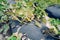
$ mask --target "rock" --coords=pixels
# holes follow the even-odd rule
[[[57,5],[54,5],[47,7],[45,11],[47,12],[49,17],[54,18],[60,18],[60,5],[56,4]]]
[[[0,34],[0,40],[5,40],[2,34]]]
[[[13,0],[8,0],[6,1],[10,4],[14,4],[17,3]]]
[[[20,32],[27,35],[27,37],[33,40],[41,40],[41,39],[45,40],[44,36],[43,35],[40,30],[40,28],[39,28],[34,25],[34,22],[27,24],[23,26],[22,27],[20,30]]]
[[[12,32],[15,33],[17,32],[17,30],[20,26],[20,22],[16,20],[10,20],[10,23],[9,21],[11,28]]]

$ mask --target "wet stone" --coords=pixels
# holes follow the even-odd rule
[[[20,27],[20,22],[16,20],[10,20],[10,22],[9,22],[13,33],[16,33],[18,28]]]
[[[27,35],[27,37],[33,40],[41,40],[41,39],[45,40],[44,36],[43,35],[40,30],[41,29],[37,27],[32,23],[28,23],[30,24],[27,24],[21,27],[23,28],[20,29],[20,33],[21,31],[22,33]]]
[[[47,7],[45,11],[47,12],[49,17],[54,18],[60,18],[60,5],[56,4],[57,5],[54,5]]]

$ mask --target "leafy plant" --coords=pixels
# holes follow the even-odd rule
[[[44,22],[46,22],[45,17],[46,16],[47,16],[46,12],[43,10],[45,10],[47,6],[55,4],[60,4],[60,0],[17,0],[13,1],[16,3],[12,4],[8,3],[7,0],[0,0],[0,23],[4,23],[10,20],[16,20],[22,23],[22,22],[26,21],[24,22],[29,21],[35,20],[33,19],[36,18],[43,21]],[[50,19],[51,25],[54,25],[57,29],[57,25],[60,25],[60,20],[58,19],[52,19],[51,21]],[[1,31],[2,33],[3,29],[5,34],[9,28],[9,25],[7,23],[3,25],[2,28],[1,30],[0,28],[0,33]],[[12,36],[11,37],[9,40],[11,39],[12,40],[16,40],[16,37]],[[20,20],[21,17],[22,20]],[[35,16],[36,16],[36,17],[35,18]]]
[[[20,40],[22,39],[18,38],[17,37],[12,35],[12,36],[7,39],[8,40]]]
[[[51,25],[55,27],[56,31],[57,29],[58,31],[57,30],[58,34],[60,34],[60,30],[58,29],[60,24],[60,20],[58,19],[51,18],[50,21]]]
[[[52,25],[56,26],[60,25],[60,20],[58,19],[56,19],[52,18],[50,22],[51,22]]]
[[[2,31],[4,35],[6,35],[8,30],[9,30],[9,25],[8,24],[4,24],[4,25],[0,27],[0,34]]]

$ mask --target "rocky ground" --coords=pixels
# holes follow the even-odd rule
[[[6,38],[8,38],[14,34],[17,37],[21,38],[21,40],[59,40],[53,37],[47,31],[49,31],[46,25],[41,22],[40,22],[41,20],[40,19],[42,19],[43,18],[43,16],[39,19],[40,21],[36,21],[37,19],[32,20],[32,21],[30,20],[32,18],[30,17],[30,19],[29,19],[29,15],[27,19],[32,22],[28,22],[22,25],[19,20],[17,21],[17,20],[8,20],[8,22],[5,23],[0,23],[0,29],[2,29],[1,33],[0,33],[0,40],[8,40]],[[41,10],[39,10],[39,7],[36,6],[41,6],[38,3],[35,2],[33,3],[34,7],[33,8],[37,7],[37,12],[40,13],[42,11],[42,13],[45,13],[45,11],[48,13],[48,15],[50,18],[59,18],[60,19],[60,9],[59,9],[60,7],[58,5],[52,5],[46,8],[46,10],[44,11],[44,10],[42,10],[43,9],[45,8],[44,5],[43,5],[44,8],[41,9]],[[16,3],[14,0],[7,0],[7,1],[9,4],[15,4]],[[24,4],[24,2],[22,2],[24,5],[23,5],[24,7],[27,6]],[[20,33],[22,33],[22,35],[19,35]],[[42,14],[39,15],[39,14],[38,15],[41,16]],[[17,18],[14,16],[14,18]],[[5,25],[5,24],[8,24],[8,25]],[[21,16],[19,15],[18,17]],[[46,18],[47,20],[48,18]],[[7,10],[10,11],[10,10]],[[35,10],[36,13],[36,10]],[[33,18],[35,18],[33,17]],[[36,22],[38,22],[36,23]],[[50,26],[48,25],[50,27]],[[7,26],[9,26],[7,27]],[[8,28],[6,29],[6,28]],[[7,30],[9,30],[7,31]],[[2,4],[3,4],[3,3]],[[34,3],[35,3],[35,4]],[[19,5],[20,5],[20,4]],[[15,10],[16,11],[16,10]],[[30,10],[29,10],[30,11]],[[28,13],[28,12],[27,12]],[[16,15],[17,16],[17,15]],[[30,15],[31,16],[31,15]],[[45,17],[44,17],[45,18]],[[5,20],[4,20],[5,21]],[[47,21],[46,21],[47,22]],[[48,24],[48,23],[47,23]],[[21,37],[20,37],[21,36]]]
[[[41,40],[56,40],[48,34],[43,34],[42,30],[48,30],[48,28],[45,28],[47,27],[43,24],[44,25],[40,27],[40,28],[35,25],[33,20],[32,22],[31,22],[27,24],[22,25],[22,26],[19,31],[18,33],[21,33],[26,35],[26,37],[32,40],[38,40],[36,39]],[[12,29],[13,33],[16,33],[18,28],[21,26],[17,26],[19,27],[15,27],[13,31]],[[0,40],[6,40],[3,38],[5,38],[1,33],[0,35]],[[24,36],[23,40],[25,38]],[[17,23],[19,22],[15,22]],[[19,24],[17,24],[17,25],[18,25]],[[42,25],[42,24],[41,23],[41,25]],[[27,39],[26,38],[26,40],[27,40]]]

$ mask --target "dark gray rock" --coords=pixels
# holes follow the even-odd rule
[[[28,35],[26,36],[33,40],[41,40],[41,39],[45,40],[44,36],[43,35],[40,30],[41,29],[37,27],[33,24],[35,23],[31,23],[27,24],[21,27],[23,28],[20,29],[20,33],[21,31],[22,33]]]
[[[13,33],[17,32],[17,30],[20,26],[20,22],[16,20],[10,20],[9,22],[11,29]]]
[[[56,4],[57,5],[54,5],[47,7],[45,11],[47,12],[49,17],[56,18],[60,18],[60,5]]]

